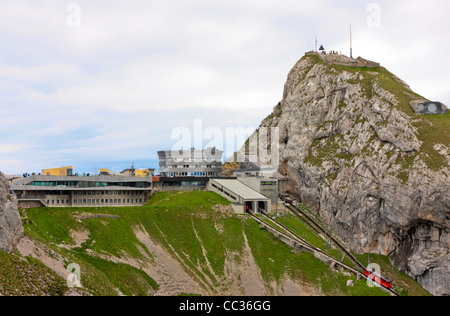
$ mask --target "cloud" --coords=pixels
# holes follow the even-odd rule
[[[23,147],[22,145],[10,144],[0,144],[0,154],[3,155],[3,154],[15,152],[19,150]]]
[[[349,23],[353,24],[354,54],[378,61],[409,84],[418,94],[450,104],[449,75],[445,70],[450,68],[450,62],[445,58],[450,48],[446,33],[450,26],[446,14],[450,8],[447,1],[409,1],[253,0],[125,1],[114,0],[51,2],[40,0],[18,0],[3,3],[0,13],[0,118],[0,148],[5,148],[0,169],[16,173],[45,165],[110,163],[117,167],[124,161],[153,159],[157,150],[172,147],[171,131],[178,126],[192,127],[195,119],[202,119],[205,127],[216,127],[224,131],[229,127],[256,127],[282,98],[283,88],[288,72],[305,51],[313,49],[315,32],[325,48],[349,53]],[[80,27],[71,27],[68,20],[75,11],[67,10],[70,3],[78,4]],[[379,9],[379,25],[371,25],[368,21],[372,13],[370,3]],[[26,144],[14,149],[8,144]]]

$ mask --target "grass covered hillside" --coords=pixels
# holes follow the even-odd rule
[[[182,192],[176,193],[158,193],[143,207],[72,208],[30,209],[22,212],[26,236],[12,255],[0,254],[0,295],[61,295],[65,294],[92,295],[308,295],[387,295],[377,288],[369,288],[363,280],[332,270],[309,253],[299,253],[278,240],[246,215],[233,215],[226,200],[212,192]],[[82,288],[69,289],[65,281],[69,273],[66,269],[75,265],[80,267],[79,272]],[[346,284],[349,279],[354,280],[355,286],[347,288]],[[27,277],[17,276],[17,268]],[[289,225],[298,226],[290,217]]]

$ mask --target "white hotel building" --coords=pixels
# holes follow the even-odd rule
[[[158,152],[159,162],[159,172],[162,177],[215,177],[219,176],[222,170],[222,161],[223,151],[209,147],[203,150],[197,150],[193,148],[186,150],[178,150],[160,151]]]

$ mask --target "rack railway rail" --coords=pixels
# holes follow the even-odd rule
[[[346,255],[354,262],[356,266],[363,270],[367,267],[361,264],[353,254],[349,251],[347,249],[341,242],[334,237],[323,227],[318,223],[302,209],[294,205],[292,201],[287,200],[286,205],[291,212],[296,216],[303,221],[310,227],[319,235],[324,234],[328,238]]]
[[[258,215],[256,215],[250,211],[246,212],[261,225],[269,230],[279,238],[281,236],[288,240],[295,246],[299,246],[312,253],[317,257],[318,256],[324,258],[333,264],[341,267],[349,271],[362,278],[367,280],[371,280],[368,276],[364,274],[364,268],[362,272],[358,269],[350,266],[331,256],[326,253],[325,252],[309,243],[297,235],[291,230],[275,220],[263,212],[258,212]],[[398,294],[393,290],[384,286],[383,284],[378,284],[382,289],[394,296],[398,296]],[[279,227],[285,230],[285,232],[278,230],[277,227]],[[270,223],[263,220],[263,217],[270,222]]]

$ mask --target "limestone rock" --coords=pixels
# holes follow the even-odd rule
[[[284,90],[283,99],[270,116],[262,122],[261,128],[279,128],[280,171],[289,178],[288,189],[310,208],[318,212],[323,220],[329,225],[358,253],[367,252],[390,255],[394,263],[420,282],[430,292],[437,295],[450,295],[450,241],[449,237],[450,221],[450,149],[449,140],[450,120],[448,116],[438,120],[415,114],[410,104],[415,100],[423,102],[424,98],[410,90],[409,86],[382,67],[362,68],[329,64],[316,56],[304,56],[289,73]],[[447,134],[439,135],[436,130]],[[268,149],[274,144],[267,144]]]
[[[22,237],[24,232],[18,210],[18,205],[16,197],[10,193],[9,185],[5,177],[0,172],[0,250],[11,253],[14,250]]]

